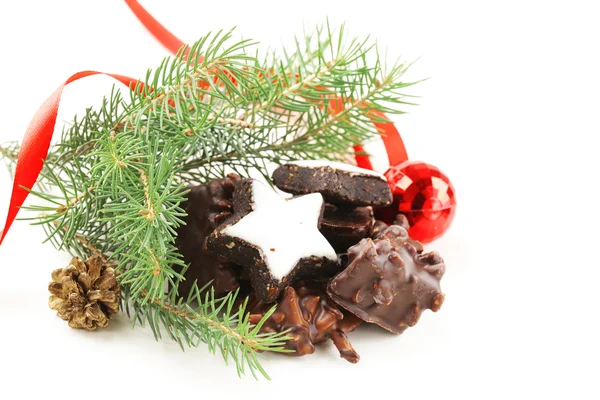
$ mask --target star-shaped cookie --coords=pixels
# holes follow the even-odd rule
[[[208,237],[205,246],[208,251],[248,268],[252,285],[258,298],[266,302],[274,301],[282,290],[296,279],[335,273],[339,266],[335,250],[327,240],[319,231],[324,205],[323,195],[317,193],[285,199],[264,183],[250,178],[237,182],[233,198],[233,216]]]

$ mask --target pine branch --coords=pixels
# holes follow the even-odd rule
[[[86,248],[90,255],[95,255],[100,257],[104,263],[110,264],[111,267],[116,268],[117,264],[110,262],[103,252],[93,245],[90,240],[81,235],[77,234],[74,236],[74,240]],[[63,230],[66,234],[67,230],[66,227],[61,227],[57,221],[53,221],[52,224],[57,228]]]
[[[282,351],[282,336],[261,334],[248,321],[243,307],[235,312],[236,293],[219,299],[195,286],[187,300],[177,297],[177,288],[184,278],[186,267],[175,245],[176,232],[186,215],[181,205],[186,199],[188,185],[223,177],[230,171],[245,176],[256,171],[267,177],[271,166],[298,159],[320,159],[343,160],[352,154],[352,146],[376,138],[379,134],[371,119],[373,111],[400,113],[406,104],[404,89],[413,84],[401,81],[408,66],[398,62],[387,69],[376,47],[368,39],[346,38],[343,26],[335,33],[326,25],[297,40],[294,52],[271,53],[261,60],[251,41],[233,41],[231,32],[207,35],[191,47],[187,59],[182,51],[175,57],[166,58],[157,69],[148,72],[144,81],[128,92],[127,102],[116,88],[99,108],[88,110],[63,131],[59,143],[51,148],[37,187],[30,193],[43,202],[26,208],[43,214],[30,219],[44,227],[49,242],[76,255],[87,257],[94,248],[115,264],[123,290],[124,307],[133,309],[134,321],[149,325],[158,339],[162,329],[183,347],[207,343],[211,352],[219,349],[225,359],[233,358],[240,374],[246,367],[253,373],[263,372],[255,353],[263,350]],[[5,160],[13,160],[19,146],[0,147],[0,153]]]
[[[56,213],[60,214],[66,212],[70,209],[74,207],[81,202],[88,196],[92,195],[94,191],[97,187],[97,185],[95,185],[88,188],[88,189],[78,196],[72,199],[67,203],[69,204],[62,204],[56,209]]]

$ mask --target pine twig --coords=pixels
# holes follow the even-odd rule
[[[6,158],[16,160],[17,157],[11,151],[8,147],[3,147],[5,146],[0,145],[0,155],[4,158]]]
[[[140,169],[139,172],[140,176],[143,186],[145,201],[146,208],[144,210],[140,210],[139,213],[144,216],[148,219],[151,223],[156,217],[155,209],[150,196],[150,192],[148,178],[145,172]],[[152,256],[156,263],[160,264],[156,258],[155,254],[151,250]]]
[[[282,92],[278,97],[280,99],[287,98],[296,94],[300,92],[301,89],[305,88],[310,85],[317,81],[326,74],[332,70],[332,67],[340,60],[335,60],[333,61],[329,61],[323,66],[315,73],[307,76],[301,81],[291,85]],[[273,106],[273,102],[278,99],[271,100],[265,101],[255,109],[251,110],[255,113],[261,112]]]
[[[17,142],[8,142],[0,145],[0,159],[4,160],[7,167],[12,176],[14,167],[16,163],[18,158],[18,154],[19,146]]]
[[[153,299],[151,302],[168,312],[179,316],[185,318],[202,321],[203,323],[211,326],[226,335],[234,338],[239,342],[250,347],[254,351],[260,351],[259,344],[256,340],[250,339],[239,334],[229,327],[215,321],[202,316],[201,314],[197,314],[175,308],[157,299]],[[142,292],[142,296],[147,296],[147,293]]]
[[[94,185],[89,187],[88,189],[78,196],[72,199],[67,203],[69,204],[63,204],[56,208],[56,213],[59,214],[65,213],[67,211],[78,204],[86,198],[91,195],[98,185],[96,184]]]
[[[117,264],[111,262],[105,254],[96,247],[87,239],[81,235],[77,234],[74,235],[74,239],[86,248],[92,254],[100,257],[104,263],[108,264],[112,267],[117,267]],[[61,227],[57,220],[51,223],[58,229],[60,229],[67,233],[69,227],[63,226]]]

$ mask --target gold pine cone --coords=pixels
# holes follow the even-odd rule
[[[84,262],[80,257],[74,257],[66,268],[58,269],[52,272],[52,280],[48,288],[51,294],[49,301],[50,308],[57,311],[57,316],[67,321],[71,328],[83,329],[91,331],[99,327],[103,328],[107,327],[111,318],[119,311],[120,291],[120,286],[116,278],[115,270],[105,264],[100,256],[93,256]]]

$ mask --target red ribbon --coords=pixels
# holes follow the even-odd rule
[[[27,129],[21,145],[16,165],[13,188],[6,221],[0,236],[0,245],[4,239],[29,193],[27,189],[31,189],[35,183],[43,167],[43,162],[47,156],[54,130],[60,100],[64,87],[70,83],[89,76],[100,74],[109,76],[130,87],[136,87],[138,80],[121,75],[91,71],[81,71],[68,78],[63,84],[59,86],[41,106],[32,119]]]
[[[184,43],[169,31],[141,6],[137,0],[125,0],[126,3],[139,20],[147,29],[170,53],[175,54],[185,45]],[[186,57],[189,52],[189,47],[186,51]]]
[[[4,239],[29,193],[28,189],[33,187],[43,167],[43,162],[47,156],[53,134],[57,116],[58,108],[64,87],[70,83],[88,76],[102,74],[109,76],[134,89],[141,90],[142,86],[139,80],[120,75],[92,71],[82,71],[71,76],[45,101],[33,117],[26,131],[19,153],[16,166],[13,188],[7,216],[4,228],[0,235],[0,245]],[[147,12],[136,0],[124,0],[132,11],[154,37],[174,55],[185,44],[170,32]],[[390,165],[395,165],[408,159],[404,145],[400,135],[392,122],[374,122],[380,132],[387,152]],[[366,155],[356,154],[356,160],[359,167],[373,169],[370,160]],[[373,111],[371,120],[387,119],[382,112]],[[355,152],[360,153],[364,152],[363,146],[354,146]]]

